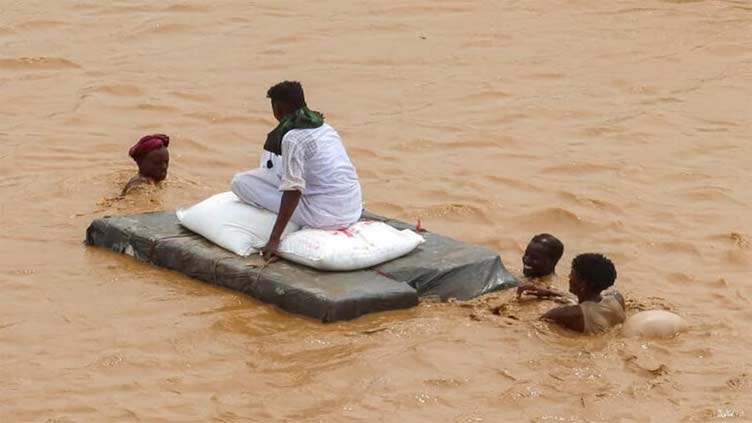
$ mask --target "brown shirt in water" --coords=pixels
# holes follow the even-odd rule
[[[613,293],[603,295],[600,302],[586,301],[579,304],[582,311],[584,323],[584,333],[591,334],[603,332],[614,326],[623,322],[626,317],[624,308],[618,297]]]

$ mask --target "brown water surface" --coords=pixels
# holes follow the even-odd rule
[[[277,2],[273,1],[84,1],[0,0],[0,374],[0,422],[51,422],[430,421],[434,422],[557,421],[752,421],[752,280],[752,179],[752,4],[747,1],[450,0]],[[692,331],[670,341],[623,339],[618,332],[583,338],[548,327],[534,318],[552,304],[520,304],[507,292],[467,304],[424,303],[418,308],[325,325],[288,314],[249,298],[81,244],[84,230],[95,216],[180,207],[226,189],[234,172],[253,166],[273,119],[264,95],[268,86],[284,78],[303,80],[309,102],[340,130],[360,173],[368,207],[498,251],[512,271],[519,272],[521,251],[534,233],[551,231],[567,243],[559,274],[566,275],[573,255],[595,250],[611,256],[619,270],[618,286],[634,309],[668,307],[691,321]],[[154,131],[171,134],[172,167],[166,185],[122,200],[113,198],[134,169],[125,151],[140,136]]]

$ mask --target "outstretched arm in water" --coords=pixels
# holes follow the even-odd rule
[[[282,235],[293,214],[299,203],[301,196],[301,192],[297,190],[284,191],[282,197],[279,212],[269,240],[266,246],[262,249],[261,254],[267,261],[272,261],[276,256]]]
[[[578,304],[573,306],[564,306],[555,308],[549,311],[542,316],[541,319],[555,323],[559,325],[578,332],[585,332],[584,323],[584,316],[581,308]]]
[[[136,175],[128,182],[121,192],[120,197],[124,196],[135,186],[143,184],[146,184],[150,182],[148,179],[140,175]]]
[[[523,295],[529,295],[534,296],[540,298],[558,298],[565,297],[566,294],[559,292],[555,290],[528,283],[520,285],[517,290],[517,297],[519,298]]]

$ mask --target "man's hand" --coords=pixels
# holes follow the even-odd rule
[[[268,264],[279,259],[277,254],[280,243],[280,239],[270,239],[268,243],[263,248],[260,253],[260,254]]]
[[[280,209],[268,243],[261,251],[262,257],[269,263],[278,260],[277,253],[282,235],[300,200],[302,193],[296,190],[284,191],[281,200]]]
[[[532,284],[523,284],[518,287],[517,292],[517,297],[519,298],[523,295],[529,295],[534,296],[540,298],[555,298],[560,297],[563,295],[558,292]]]

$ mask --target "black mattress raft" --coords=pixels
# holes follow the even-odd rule
[[[328,322],[350,319],[372,312],[406,308],[417,305],[419,297],[468,299],[490,292],[517,286],[517,280],[507,271],[496,253],[484,247],[459,241],[431,232],[420,233],[426,241],[410,254],[372,268],[350,272],[323,272],[282,260],[267,265],[256,255],[245,259],[223,249],[180,226],[174,211],[99,218],[93,221],[87,230],[86,241],[88,245],[107,248],[157,266],[173,270],[199,280],[239,291],[288,311]],[[363,218],[382,221],[398,229],[415,229],[410,224],[366,213]]]

